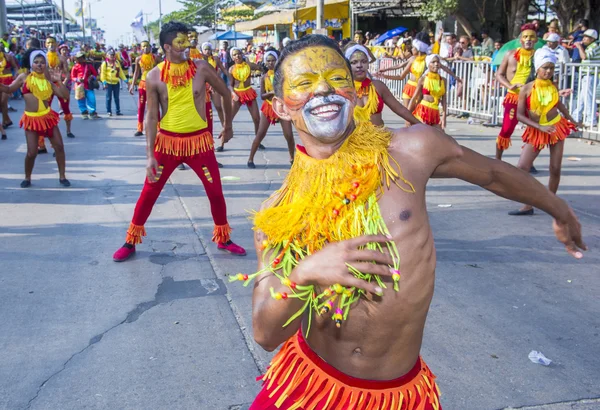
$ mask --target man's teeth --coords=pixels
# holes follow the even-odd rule
[[[318,115],[322,114],[339,112],[341,108],[338,104],[330,104],[322,106],[321,106],[311,110],[311,114],[314,115]]]

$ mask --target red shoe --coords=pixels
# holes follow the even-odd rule
[[[115,252],[113,256],[113,261],[118,262],[122,262],[127,260],[134,255],[136,250],[135,246],[133,246],[129,247],[124,245]]]
[[[246,253],[245,249],[240,246],[237,245],[231,241],[230,241],[226,243],[218,243],[218,249],[221,250],[228,252],[235,255],[241,256],[245,256],[247,254]]]

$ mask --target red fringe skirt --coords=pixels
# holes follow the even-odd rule
[[[279,122],[279,118],[275,112],[274,112],[271,101],[264,100],[262,105],[261,107],[261,111],[265,116],[271,125],[275,124]]]
[[[528,126],[527,127],[522,137],[524,143],[533,145],[536,150],[540,151],[549,145],[553,145],[560,141],[565,140],[572,132],[577,130],[576,126],[565,118],[561,117],[559,121],[552,125],[556,128],[556,132],[552,134],[545,133],[535,128]]]
[[[249,106],[252,102],[256,100],[257,96],[257,94],[255,90],[251,87],[249,89],[243,90],[234,89],[236,94],[238,95],[240,104]]]

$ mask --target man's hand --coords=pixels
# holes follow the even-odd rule
[[[558,93],[560,97],[567,97],[571,95],[573,91],[573,90],[569,88],[567,89],[563,89],[558,91]]]
[[[578,220],[573,211],[569,207],[569,214],[567,219],[564,223],[559,222],[555,219],[553,223],[553,229],[558,240],[564,244],[567,251],[570,255],[578,259],[583,258],[583,254],[578,250],[580,249],[585,251],[589,250],[582,240],[581,231],[581,225]]]
[[[512,91],[516,91],[520,88],[523,87],[523,84],[518,83],[516,84],[512,84],[508,89]]]
[[[162,172],[163,167],[158,165],[156,158],[152,155],[148,159],[146,168],[148,183],[154,183],[159,180]]]
[[[230,141],[233,137],[233,131],[231,127],[225,127],[221,132],[219,136],[219,139],[222,139],[223,143],[226,143]]]
[[[350,271],[348,265],[365,274],[376,274],[382,276],[390,276],[394,273],[390,267],[394,263],[391,255],[375,250],[357,249],[371,243],[378,243],[383,244],[391,240],[385,236],[381,235],[373,235],[369,236],[363,236],[340,242],[330,243],[314,254],[309,256],[300,262],[293,272],[296,277],[296,282],[301,285],[316,285],[322,288],[328,287],[334,284],[339,284],[346,287],[354,287],[374,294],[381,295],[383,291],[375,281],[370,283],[355,277]]]
[[[540,125],[538,128],[540,131],[545,133],[552,134],[556,132],[556,128],[553,126],[544,126]]]

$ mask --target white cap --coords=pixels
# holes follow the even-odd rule
[[[598,38],[598,33],[596,30],[592,29],[587,29],[583,34],[583,36],[585,36],[593,38],[595,40],[599,39]]]
[[[551,42],[560,42],[560,35],[559,35],[556,33],[550,33],[547,38],[546,41]]]

